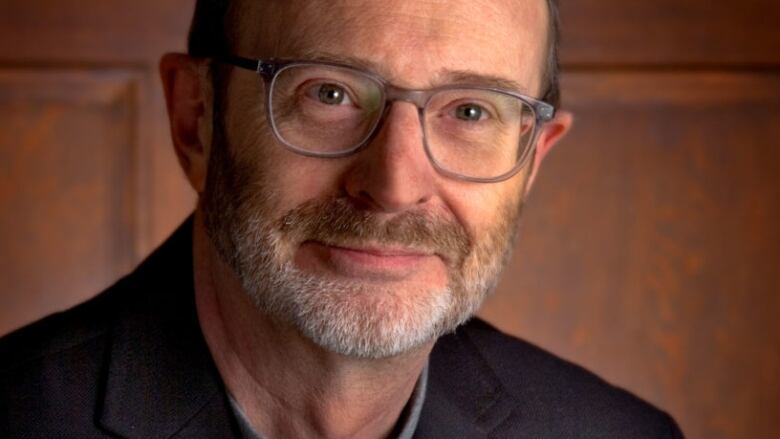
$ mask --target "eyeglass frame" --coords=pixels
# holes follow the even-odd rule
[[[537,137],[542,126],[554,118],[556,111],[555,107],[548,103],[511,90],[483,86],[463,84],[450,84],[423,90],[402,88],[394,85],[378,74],[346,64],[319,60],[269,59],[254,59],[238,56],[229,55],[211,58],[215,61],[255,72],[264,79],[266,115],[271,126],[274,137],[290,151],[304,156],[318,158],[341,158],[354,154],[369,144],[386,118],[390,103],[400,101],[411,103],[417,108],[422,137],[423,148],[430,162],[438,172],[450,178],[477,183],[495,183],[507,180],[521,170],[536,147]],[[534,126],[530,138],[530,144],[522,156],[510,170],[496,177],[474,177],[461,174],[442,167],[433,156],[428,145],[426,126],[423,115],[426,107],[432,96],[442,91],[462,88],[495,92],[519,99],[534,110]],[[272,111],[273,98],[271,92],[278,74],[286,69],[299,65],[321,65],[346,69],[369,78],[381,86],[384,97],[384,103],[381,113],[367,133],[364,139],[355,146],[345,151],[333,152],[316,152],[303,149],[292,144],[285,140],[278,131]]]

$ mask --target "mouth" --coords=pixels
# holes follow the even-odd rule
[[[321,243],[338,250],[342,251],[368,255],[376,257],[386,257],[390,258],[399,257],[415,257],[432,256],[435,252],[424,250],[398,246],[397,247],[391,246],[372,245],[358,246]]]
[[[399,280],[407,278],[415,273],[426,269],[430,264],[442,259],[432,250],[409,247],[370,243],[364,244],[344,244],[327,243],[319,241],[305,241],[301,246],[303,257],[298,262],[307,267],[330,272],[339,275],[351,277],[356,277],[367,280]]]

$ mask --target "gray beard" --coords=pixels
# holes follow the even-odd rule
[[[352,280],[331,279],[296,269],[290,261],[282,262],[279,256],[286,253],[281,247],[279,233],[270,230],[262,221],[254,220],[236,224],[226,229],[209,231],[210,236],[226,233],[231,244],[226,248],[217,244],[218,251],[237,274],[244,289],[259,310],[273,319],[293,325],[300,333],[325,350],[353,357],[376,359],[390,357],[412,350],[453,330],[473,315],[494,288],[504,263],[509,257],[507,249],[502,257],[494,258],[466,279],[458,272],[445,288],[411,291],[398,291],[393,287]],[[216,243],[225,239],[211,239]]]

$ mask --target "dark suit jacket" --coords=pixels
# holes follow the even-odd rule
[[[0,339],[0,438],[83,438],[104,437],[151,438],[238,438],[238,430],[220,377],[213,363],[200,331],[194,304],[190,222],[186,223],[136,270],[97,297],[66,312],[55,314]],[[475,319],[437,342],[430,359],[428,390],[415,438],[673,438],[682,436],[673,420],[666,414],[580,368],[527,343],[502,334],[484,322]]]

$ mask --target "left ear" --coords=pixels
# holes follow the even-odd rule
[[[525,188],[525,195],[528,195],[537,175],[542,162],[548,153],[552,150],[553,146],[565,136],[571,128],[573,121],[573,117],[572,113],[565,111],[558,111],[553,120],[545,124],[536,141],[536,149],[532,167],[531,174]]]

